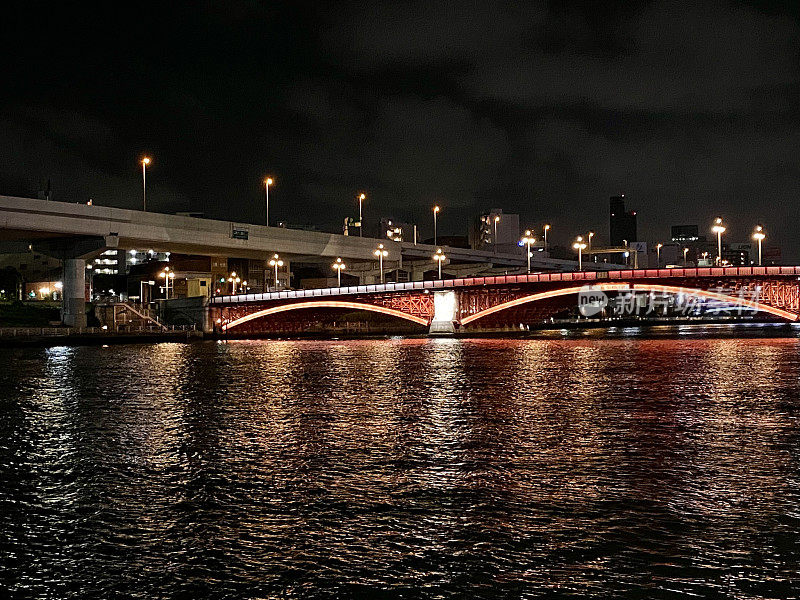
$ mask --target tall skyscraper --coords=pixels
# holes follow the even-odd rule
[[[636,211],[626,211],[625,206],[624,195],[612,196],[610,199],[610,222],[609,241],[611,246],[622,246],[625,242],[629,243],[637,240],[637,232]]]

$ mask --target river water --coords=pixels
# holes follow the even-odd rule
[[[796,337],[709,338],[707,330],[684,337],[676,330],[655,339],[622,334],[608,339],[581,333],[530,339],[408,339],[345,341],[258,341],[2,350],[0,359],[0,597],[83,598],[517,598],[788,598],[800,596],[800,340]]]

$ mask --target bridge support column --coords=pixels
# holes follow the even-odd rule
[[[458,311],[458,299],[456,294],[453,290],[434,292],[434,316],[431,322],[429,330],[429,335],[449,336],[455,334],[455,323],[457,320],[456,316]]]
[[[213,312],[210,307],[210,303],[209,298],[203,298],[202,321],[202,329],[203,333],[212,333],[214,328],[213,321]]]
[[[66,325],[72,327],[86,327],[87,323],[86,314],[85,283],[86,260],[80,259],[63,259],[63,275],[62,322]]]

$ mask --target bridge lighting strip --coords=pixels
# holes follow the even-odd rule
[[[409,314],[393,309],[381,306],[355,302],[339,301],[310,301],[269,308],[250,314],[230,322],[222,326],[223,332],[252,320],[271,315],[294,310],[316,308],[339,308],[355,310],[363,310],[376,312],[396,317],[414,322],[418,324],[427,326],[429,324],[428,320],[414,315]]]

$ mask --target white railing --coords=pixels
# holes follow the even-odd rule
[[[708,267],[686,268],[631,269],[612,271],[580,271],[475,277],[422,281],[294,290],[221,296],[211,298],[211,304],[236,304],[277,300],[389,292],[398,291],[448,289],[469,286],[500,285],[526,283],[570,281],[585,281],[629,279],[660,278],[760,276],[786,275],[795,276],[800,275],[800,266],[770,266],[768,267]]]
[[[90,334],[109,333],[100,327],[0,327],[0,337],[30,337],[53,336],[61,336]]]
[[[122,331],[113,331],[110,329],[102,327],[0,327],[0,338],[7,337],[51,337],[81,335],[105,335],[112,336],[118,334],[154,332],[154,328],[141,328],[129,327]],[[180,332],[197,331],[196,325],[174,325],[172,326],[159,326],[159,332]]]

